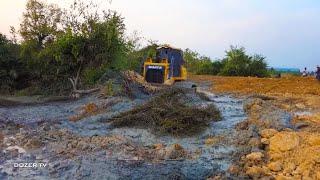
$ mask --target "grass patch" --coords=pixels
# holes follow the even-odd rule
[[[184,136],[189,136],[197,134],[201,132],[206,129],[211,121],[216,121],[220,120],[220,113],[214,105],[210,105],[204,108],[190,106],[185,104],[188,98],[185,91],[182,89],[172,88],[174,89],[169,89],[162,93],[145,104],[137,107],[130,111],[122,113],[118,116],[112,119],[112,125],[115,127],[130,127],[143,128],[150,129],[153,133],[161,135]]]

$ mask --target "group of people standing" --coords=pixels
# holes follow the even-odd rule
[[[317,78],[320,82],[320,66],[317,66],[317,68],[314,74],[312,71],[312,73],[308,73],[307,69],[305,66],[303,73],[302,71],[302,76],[305,77],[309,76],[310,75],[314,75],[315,73],[316,80]]]

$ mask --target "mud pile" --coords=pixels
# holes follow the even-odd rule
[[[137,85],[141,87],[144,91],[144,92],[152,94],[153,93],[155,93],[162,89],[160,86],[154,86],[149,83],[145,81],[144,77],[142,76],[138,73],[134,71],[123,71],[122,74],[126,80],[128,84],[132,83]]]
[[[149,95],[157,92],[162,89],[162,86],[155,86],[145,81],[143,76],[142,76],[138,73],[134,71],[124,71],[120,72],[109,70],[100,78],[99,82],[101,91],[100,92],[100,97],[106,97],[104,98],[115,96],[127,96],[133,99],[134,98],[138,98],[144,95]]]
[[[264,150],[266,151],[249,153],[244,159],[246,168],[246,174],[253,178],[272,177],[278,179],[320,179],[320,138],[319,134],[303,132],[296,132],[287,130],[279,132],[273,129],[265,129],[260,133],[261,139],[261,143],[265,145]]]
[[[296,128],[296,129],[300,129],[304,131],[311,132],[320,132],[320,113],[317,113],[313,114],[307,114],[297,115],[294,117],[292,122]]]
[[[320,141],[319,126],[315,126],[318,122],[318,114],[310,115],[299,115],[294,117],[284,110],[278,109],[276,105],[267,100],[257,99],[249,99],[244,107],[249,116],[248,120],[238,124],[237,128],[244,140],[241,145],[246,153],[242,154],[237,166],[233,167],[229,170],[239,175],[256,179],[264,178],[289,179],[320,179]]]
[[[206,129],[211,121],[216,121],[220,120],[220,113],[217,108],[213,105],[208,105],[210,106],[200,108],[196,107],[188,106],[188,98],[186,94],[185,90],[178,88],[167,89],[167,90],[151,100],[145,104],[135,108],[130,111],[122,113],[112,119],[112,125],[115,127],[132,127],[148,129],[152,130],[152,132],[156,134],[160,134],[176,136],[188,136],[196,134],[201,132]]]
[[[305,132],[289,132],[283,131],[278,133],[277,133],[269,139],[269,145],[267,148],[268,157],[268,162],[267,167],[271,170],[271,174],[276,177],[301,179],[320,179],[320,134],[309,133]]]
[[[235,166],[230,167],[229,172],[238,176],[242,177],[259,178],[266,177],[271,178],[272,174],[266,172],[270,171],[266,165],[267,160],[268,156],[265,151],[268,141],[259,135],[264,133],[264,136],[269,137],[278,132],[278,130],[282,130],[286,129],[291,126],[290,121],[291,117],[289,113],[274,106],[271,102],[263,100],[259,98],[249,98],[244,105],[244,109],[248,115],[248,119],[247,120],[237,124],[237,129],[240,137],[242,138],[236,140],[240,149],[242,149],[239,155],[239,159]]]
[[[123,100],[120,96],[119,98],[115,98],[111,99],[111,98],[107,101],[100,103],[98,103],[90,102],[78,108],[77,109],[77,114],[73,115],[68,118],[70,121],[75,122],[84,119],[88,117],[97,115],[102,113],[106,113],[110,111],[112,107],[113,106],[118,103],[122,102]]]
[[[241,124],[237,125],[241,128],[254,128],[258,130],[258,131],[262,129],[269,128],[280,129],[287,128],[291,127],[290,121],[291,119],[291,115],[285,111],[278,108],[270,102],[257,98],[253,98],[255,99],[249,99],[245,104],[244,109],[248,115],[249,119]]]

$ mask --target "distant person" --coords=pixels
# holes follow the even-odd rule
[[[317,78],[320,82],[320,67],[318,66],[317,65],[316,76],[316,80]]]
[[[307,68],[305,67],[303,72],[302,73],[302,77],[307,77],[308,75]]]

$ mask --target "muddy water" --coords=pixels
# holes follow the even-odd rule
[[[58,128],[67,128],[72,132],[80,136],[121,135],[140,146],[149,146],[160,143],[166,146],[170,146],[174,144],[180,144],[184,149],[190,153],[192,157],[180,160],[165,160],[157,163],[141,161],[130,161],[122,159],[116,155],[111,157],[107,156],[105,151],[99,151],[83,155],[79,155],[71,159],[66,159],[55,154],[45,147],[41,149],[30,151],[12,159],[8,158],[0,159],[0,179],[46,179],[50,178],[63,179],[67,178],[78,179],[169,179],[175,178],[190,179],[202,179],[220,173],[224,174],[232,162],[234,153],[239,150],[233,145],[231,140],[237,135],[234,126],[246,118],[243,108],[243,100],[234,98],[227,95],[214,95],[204,89],[200,88],[198,90],[210,97],[210,101],[198,101],[194,103],[200,106],[205,106],[213,103],[218,107],[222,114],[222,121],[212,123],[210,127],[202,134],[195,137],[185,138],[159,137],[152,134],[146,130],[129,128],[111,129],[108,123],[101,123],[100,120],[109,117],[118,112],[129,110],[135,105],[146,101],[142,100],[133,101],[125,100],[114,105],[110,111],[90,117],[75,123],[67,121],[68,116],[75,114],[76,110],[80,106],[89,102],[100,102],[95,98],[89,97],[78,101],[66,103],[50,104],[38,106],[24,106],[9,108],[0,108],[0,115],[1,121],[26,124],[47,121],[60,121]],[[12,162],[33,162],[38,160],[48,162],[49,168],[36,169],[20,168],[13,168]],[[209,137],[218,137],[223,140],[212,145],[206,145],[205,140]]]
[[[243,100],[241,99],[236,99],[232,97],[229,95],[219,95],[219,96],[209,93],[207,93],[208,96],[214,103],[219,109],[221,113],[223,118],[222,121],[216,122],[214,123],[212,127],[217,134],[232,133],[234,132],[234,128],[236,124],[242,121],[246,118],[246,115],[243,109]]]
[[[246,119],[246,115],[243,110],[243,99],[236,99],[228,95],[215,95],[201,88],[197,90],[204,93],[209,97],[210,101],[194,102],[199,106],[206,106],[210,104],[215,104],[221,112],[223,119],[218,122],[213,122],[209,128],[202,134],[195,137],[187,138],[157,137],[145,130],[128,128],[115,129],[111,131],[111,134],[121,135],[128,138],[137,143],[147,146],[160,143],[169,146],[175,144],[179,144],[193,155],[197,152],[200,152],[196,158],[188,159],[181,161],[165,161],[160,164],[152,164],[144,163],[137,167],[126,169],[129,167],[121,169],[125,172],[129,173],[131,177],[141,178],[160,179],[175,176],[188,179],[204,179],[207,177],[220,173],[225,174],[230,165],[231,165],[234,158],[233,154],[239,150],[232,144],[232,140],[236,136],[235,125],[240,122]],[[212,145],[206,145],[205,140],[210,137],[215,137],[222,138],[222,141]]]
[[[215,136],[221,137],[225,140],[212,148],[207,155],[205,154],[206,157],[212,157],[214,162],[220,165],[220,170],[224,171],[224,172],[228,169],[232,162],[233,158],[233,154],[239,150],[233,145],[234,140],[237,135],[237,133],[235,129],[235,125],[240,122],[246,119],[246,115],[243,109],[244,100],[235,98],[229,95],[216,95],[208,91],[204,88],[198,88],[198,92],[201,92],[207,95],[211,101],[210,103],[215,104],[220,111],[222,116],[222,120],[217,122],[212,122],[210,129],[205,133]]]

